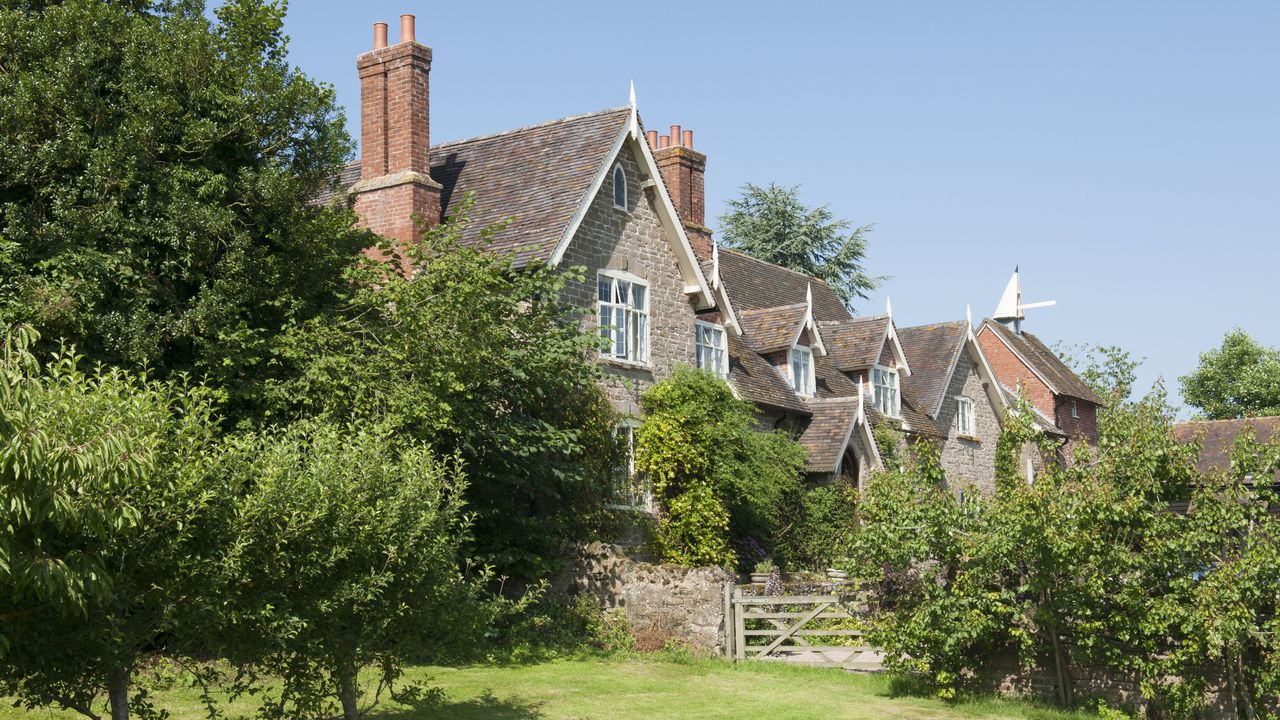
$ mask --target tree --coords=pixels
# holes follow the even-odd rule
[[[311,200],[336,175],[353,149],[331,90],[288,65],[282,25],[284,3],[244,0],[219,3],[210,21],[200,0],[172,2],[9,2],[0,7],[0,117],[0,323],[28,322],[42,331],[46,352],[68,341],[89,359],[147,372],[162,380],[183,373],[208,378],[225,397],[233,415],[255,414],[260,382],[278,371],[271,352],[281,328],[332,306],[343,287],[342,268],[371,240],[353,228],[354,214],[344,207],[315,206]]]
[[[285,429],[237,438],[228,450],[235,474],[252,484],[239,507],[235,544],[225,561],[227,605],[235,609],[227,623],[228,654],[240,663],[252,664],[279,681],[279,692],[266,697],[260,716],[279,718],[330,718],[338,707],[345,720],[354,720],[370,708],[361,706],[360,669],[373,664],[378,681],[373,704],[385,689],[403,701],[416,695],[394,687],[406,658],[442,658],[480,635],[479,583],[462,575],[459,550],[469,530],[463,511],[464,475],[456,459],[438,459],[426,446],[396,443],[386,429],[346,427],[318,421],[304,421]]]
[[[682,366],[671,376],[648,389],[640,400],[646,416],[636,435],[636,469],[650,478],[660,511],[655,542],[666,560],[683,564],[732,566],[737,562],[731,546],[735,540],[753,540],[768,552],[779,551],[802,502],[805,450],[784,433],[757,431],[754,405],[736,398],[724,381],[704,371]]]
[[[1137,380],[1137,370],[1146,358],[1136,358],[1118,346],[1094,345],[1083,345],[1067,346],[1060,344],[1053,349],[1098,396],[1107,400],[1112,405],[1128,401],[1132,394],[1133,387]]]
[[[113,720],[152,711],[144,690],[130,695],[133,675],[144,653],[165,649],[180,657],[201,636],[219,592],[214,568],[226,544],[233,488],[220,485],[212,468],[216,425],[207,393],[133,376],[120,369],[82,370],[76,357],[64,352],[42,366],[27,352],[35,337],[28,331],[16,330],[5,341],[0,379],[0,480],[6,500],[0,512],[0,691],[30,708],[55,706],[97,719],[100,698],[105,694]]]
[[[1236,329],[1226,334],[1221,347],[1202,353],[1196,370],[1181,378],[1184,399],[1190,405],[1199,409],[1202,417],[1211,420],[1280,415],[1280,349],[1263,346],[1242,330]]]
[[[811,208],[803,204],[798,197],[798,186],[787,188],[771,183],[764,188],[748,183],[742,187],[742,197],[729,201],[727,211],[719,218],[725,244],[755,257],[823,280],[847,306],[878,287],[887,278],[867,274],[863,265],[870,225],[852,228],[847,220],[835,219],[827,205]]]
[[[406,273],[389,272],[386,264],[365,259],[348,274],[351,293],[338,310],[300,325],[285,337],[279,357],[287,370],[267,387],[267,403],[277,418],[319,416],[354,425],[375,421],[392,427],[391,440],[429,444],[441,457],[460,456],[468,471],[467,505],[474,518],[474,533],[465,554],[503,574],[522,579],[538,578],[554,567],[562,544],[598,527],[609,488],[614,413],[597,382],[597,336],[583,330],[583,311],[558,300],[565,283],[582,278],[581,270],[562,271],[541,264],[517,267],[514,256],[491,251],[484,242],[497,228],[482,228],[480,245],[461,245],[470,199],[458,199],[449,219],[424,231],[422,242],[399,249]]]

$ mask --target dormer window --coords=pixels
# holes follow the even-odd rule
[[[696,364],[698,368],[707,370],[722,378],[727,377],[728,367],[728,361],[725,331],[722,326],[700,321],[695,321]]]
[[[622,163],[617,163],[613,170],[613,204],[617,209],[627,210],[627,190],[626,175]]]
[[[605,343],[601,351],[602,356],[626,362],[647,363],[648,319],[648,287],[639,277],[620,271],[601,271],[598,277],[598,312],[599,332]]]
[[[877,411],[886,416],[897,418],[901,416],[901,411],[899,387],[899,379],[897,370],[881,366],[875,366],[872,371],[872,379],[874,394],[874,405]]]
[[[811,348],[796,346],[790,350],[790,372],[793,390],[799,395],[811,397],[815,394],[815,384],[813,370]]]

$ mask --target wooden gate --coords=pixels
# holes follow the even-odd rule
[[[741,589],[735,588],[725,604],[732,632],[728,633],[730,654],[736,661],[753,660],[770,660],[800,663],[805,665],[864,670],[880,670],[880,654],[863,641],[863,632],[859,618],[851,609],[854,600],[836,595],[803,595],[757,596],[744,595]]]

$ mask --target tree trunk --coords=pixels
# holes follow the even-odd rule
[[[1224,667],[1226,674],[1227,686],[1232,717],[1239,718],[1240,707],[1237,692],[1234,667],[1229,654],[1224,654],[1223,659]]]
[[[1050,594],[1046,591],[1042,596],[1042,606],[1049,606],[1051,619],[1048,625],[1048,629],[1058,683],[1058,698],[1061,705],[1066,708],[1072,707],[1074,703],[1069,667],[1066,662],[1060,643],[1056,618],[1050,604]]]
[[[1250,690],[1244,672],[1243,664],[1241,655],[1236,655],[1236,670],[1238,673],[1238,679],[1237,686],[1240,690],[1240,694],[1243,700],[1244,706],[1248,720],[1256,720],[1257,716],[1252,703]]]
[[[131,672],[128,668],[122,665],[117,665],[110,670],[108,680],[108,693],[112,720],[129,720],[129,688]]]
[[[344,665],[339,668],[337,675],[339,697],[342,707],[344,720],[357,720],[359,716],[358,702],[359,698],[358,681],[358,670],[352,665]]]

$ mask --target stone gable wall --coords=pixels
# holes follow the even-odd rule
[[[649,361],[645,367],[600,360],[605,372],[604,388],[615,408],[624,415],[640,416],[639,397],[648,388],[671,374],[677,365],[695,365],[694,306],[684,292],[684,279],[657,212],[654,190],[640,188],[646,179],[628,141],[619,154],[628,182],[627,211],[613,207],[613,172],[607,176],[563,258],[561,267],[586,266],[585,282],[573,282],[563,290],[564,301],[593,310],[584,320],[584,326],[594,332],[598,326],[595,310],[597,299],[597,272],[602,269],[624,270],[645,280],[649,285]]]
[[[946,430],[947,437],[942,446],[941,461],[949,485],[954,488],[975,485],[984,493],[993,493],[995,489],[995,459],[996,445],[1001,429],[998,415],[982,385],[981,377],[968,353],[962,353],[948,387],[937,419],[940,427]],[[955,397],[962,394],[974,402],[974,439],[961,438],[958,432],[957,405]]]

